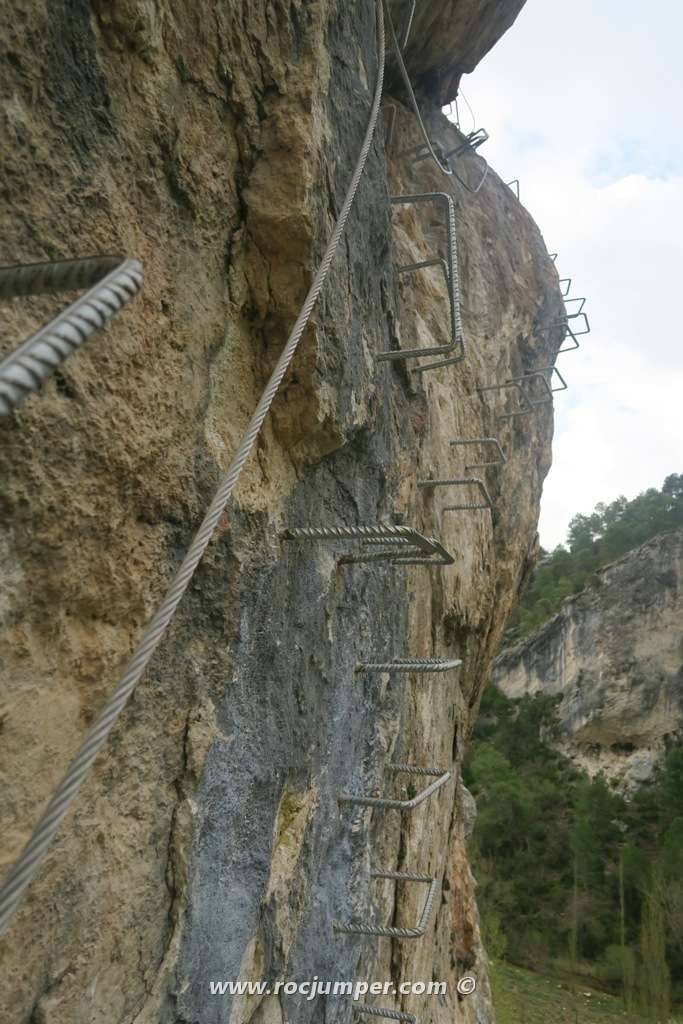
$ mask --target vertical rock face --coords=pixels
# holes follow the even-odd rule
[[[386,152],[380,127],[344,238],[310,327],[229,507],[172,625],[70,813],[1,945],[3,1001],[13,1022],[171,1024],[350,1020],[349,998],[211,995],[208,982],[240,979],[446,981],[447,995],[376,998],[438,1024],[491,1020],[473,889],[465,852],[466,798],[458,779],[465,741],[503,624],[535,548],[539,496],[550,459],[551,406],[511,420],[515,394],[474,390],[550,361],[546,338],[533,332],[562,310],[556,274],[534,222],[493,172],[475,197],[425,163],[411,164],[398,154],[419,140],[414,117],[399,104],[392,142]],[[234,450],[299,308],[347,187],[365,130],[377,68],[372,4],[282,3],[33,2],[10,1],[2,29],[8,59],[2,65],[4,252],[7,263],[118,251],[142,259],[147,278],[141,296],[0,425],[3,704],[0,743],[3,870],[12,862],[169,583]],[[448,338],[448,305],[438,267],[398,276],[395,267],[446,252],[445,223],[436,205],[390,207],[389,195],[445,191],[455,198],[467,360],[425,375],[375,358],[383,350]],[[290,526],[388,522],[397,518],[440,540],[456,559],[447,567],[338,564],[346,546],[284,542],[280,532]],[[452,781],[410,815],[337,806],[338,794],[388,790],[390,762],[455,767]],[[468,457],[450,439],[499,437],[508,462],[484,473],[495,511],[442,513],[461,493],[418,490],[417,479],[467,476]],[[438,880],[435,908],[423,939],[403,942],[334,933],[333,924],[366,917],[411,926],[419,916],[424,887],[369,880],[369,869],[429,874]],[[355,665],[376,655],[461,657],[462,670],[440,675],[363,674]],[[58,299],[14,302],[6,316],[5,351],[56,310]],[[464,22],[480,40],[494,38],[487,4],[471,2]],[[457,131],[432,109],[429,123],[446,149],[457,144]],[[480,979],[475,995],[459,998],[454,982],[466,972]]]
[[[655,765],[669,742],[680,741],[683,712],[681,684],[683,680],[683,530],[660,535],[596,574],[595,582],[575,597],[565,601],[559,613],[541,630],[503,653],[494,663],[491,681],[510,698],[542,693],[562,696],[558,707],[560,749],[593,775],[601,771],[627,790],[651,778]]]

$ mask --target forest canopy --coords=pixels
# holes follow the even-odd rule
[[[660,489],[650,488],[631,500],[621,497],[608,504],[599,503],[591,515],[577,515],[571,520],[566,543],[549,553],[542,549],[528,587],[511,615],[504,639],[504,647],[515,642],[541,626],[556,613],[565,598],[581,591],[599,569],[637,547],[659,533],[683,526],[683,474],[669,474]]]

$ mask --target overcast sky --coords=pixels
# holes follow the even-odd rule
[[[673,0],[529,0],[512,28],[461,86],[481,127],[492,136],[481,151],[504,180],[520,178],[522,202],[538,222],[550,252],[557,251],[559,275],[573,277],[572,295],[584,296],[592,333],[581,340],[580,350],[561,355],[557,362],[571,389],[556,396],[553,464],[544,489],[540,528],[541,544],[551,548],[564,541],[568,522],[576,512],[589,513],[597,502],[635,494],[649,486],[660,486],[667,473],[683,471],[683,359],[681,298],[683,294],[683,62],[680,45],[683,34],[683,3]],[[470,116],[460,102],[461,128],[471,130]]]

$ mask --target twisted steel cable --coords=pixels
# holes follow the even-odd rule
[[[378,75],[366,133],[348,190],[335,227],[298,318],[261,397],[236,453],[213,499],[201,525],[167,593],[145,632],[115,689],[103,708],[50,800],[33,833],[0,889],[0,934],[4,930],[48,849],[67,811],[162,638],[200,561],[255,442],[258,434],[297,348],[338,246],[365,167],[378,120],[384,75],[384,56],[385,42],[381,0],[376,0]]]
[[[484,160],[485,168],[484,173],[474,189],[450,167],[447,162],[443,162],[436,153],[425,127],[403,56],[390,13],[387,0],[383,0],[386,20],[389,28],[389,33],[401,76],[403,80],[412,108],[417,120],[428,154],[433,160],[441,172],[448,176],[455,177],[466,190],[474,194],[478,193],[482,187],[488,175],[488,164]]]
[[[138,293],[143,283],[143,268],[140,262],[116,256],[102,256],[45,263],[0,267],[0,299],[65,291],[88,287],[88,291],[47,324],[26,340],[0,363],[0,416],[8,414],[90,336],[98,330]]]
[[[423,121],[406,66],[403,58],[401,49],[392,20],[387,0],[382,0],[386,20],[388,27],[388,33],[393,47],[403,81],[405,86],[425,144],[431,157],[442,172],[449,176],[453,176],[453,171],[447,164],[443,164],[435,152]]]

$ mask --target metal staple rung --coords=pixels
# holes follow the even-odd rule
[[[476,486],[479,490],[483,499],[483,503],[479,504],[468,504],[456,505],[444,507],[443,512],[451,511],[464,510],[493,509],[493,503],[485,484],[480,478],[468,477],[470,478],[444,479],[439,479],[417,480],[417,486],[421,488],[433,488],[439,486]]]
[[[564,298],[568,295],[571,288],[572,280],[571,278],[563,278],[558,280],[561,287],[561,293]],[[561,286],[565,286],[564,288]]]
[[[451,776],[451,771],[437,768],[425,768],[409,765],[396,764],[391,766],[389,770],[395,774],[404,774],[426,776],[437,776],[436,780],[414,797],[410,799],[400,799],[377,797],[355,797],[343,794],[337,799],[341,803],[385,809],[395,809],[405,812],[412,811],[444,786]]]
[[[521,408],[513,412],[498,415],[498,419],[503,420],[529,414],[534,411],[533,407],[530,403],[522,387],[519,383],[511,381],[507,381],[500,384],[476,387],[475,392],[482,393],[492,391],[506,390],[511,388],[517,391]]]
[[[464,359],[465,353],[460,303],[460,295],[455,217],[455,209],[452,197],[443,192],[431,192],[390,197],[392,205],[412,205],[423,202],[436,202],[444,204],[446,211],[447,245],[447,261],[440,257],[420,261],[398,267],[398,273],[406,273],[438,264],[442,267],[448,292],[450,325],[450,340],[444,345],[405,349],[388,350],[378,353],[377,359],[381,361],[397,360],[421,356],[443,354],[458,350],[457,361]]]
[[[560,371],[556,365],[549,365],[549,366],[537,368],[536,370],[530,372],[527,376],[534,376],[541,374],[550,373],[550,378],[546,381],[544,377],[542,378],[545,382],[551,393],[567,390],[568,386]],[[552,386],[552,378],[555,374],[559,379],[559,385],[555,387]]]
[[[403,659],[397,658],[387,662],[362,662],[357,665],[356,672],[371,671],[417,673],[445,672],[456,668],[462,665],[461,659],[450,659],[439,657],[431,657],[429,658]]]
[[[413,1015],[404,1012],[388,1009],[371,1007],[364,1004],[355,1004],[353,1007],[354,1012],[361,1015],[367,1015],[383,1017],[393,1020],[407,1022],[407,1024],[417,1024],[417,1018]]]
[[[366,562],[389,561],[394,565],[402,564],[451,565],[455,559],[436,539],[426,537],[414,529],[402,525],[398,526],[386,524],[373,526],[301,527],[291,528],[283,532],[282,540],[335,540],[360,539],[366,542],[380,542],[385,544],[385,549],[371,554],[364,552],[354,556],[345,556],[339,561],[346,562]]]
[[[520,198],[520,183],[518,179],[514,179],[506,183],[507,185],[515,195],[518,201]]]
[[[58,368],[65,359],[133,299],[143,285],[143,268],[140,262],[116,256],[105,256],[4,267],[0,267],[0,299],[42,294],[51,294],[86,287],[88,291],[25,341],[0,363],[0,416],[6,415]]]
[[[575,317],[582,313],[585,304],[587,300],[585,297],[567,297],[565,293],[564,300],[566,308],[569,303],[579,302],[580,306],[569,315]]]
[[[532,399],[528,393],[524,393],[530,406],[533,407],[552,403],[552,389],[542,370],[530,371],[512,378],[509,378],[508,383],[516,385],[523,389],[525,384],[537,380],[542,384],[545,393],[545,397],[541,399]]]
[[[448,442],[452,446],[487,445],[493,446],[499,457],[495,460],[478,463],[467,464],[465,468],[469,470],[489,467],[506,463],[506,457],[498,440],[492,437],[481,437],[483,438],[465,439],[458,439]]]
[[[415,928],[386,927],[362,922],[356,925],[344,925],[335,923],[334,930],[341,933],[373,935],[401,939],[417,939],[424,935],[432,911],[438,885],[437,879],[429,876],[419,875],[397,872],[380,872],[372,871],[370,877],[374,879],[390,879],[400,881],[409,881],[429,884],[429,890],[422,910]]]

